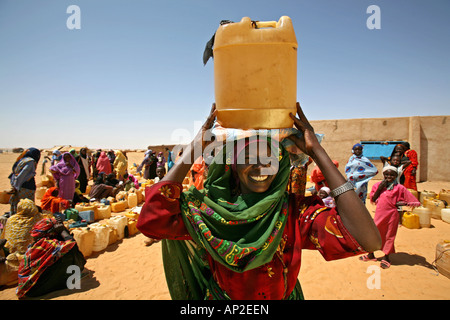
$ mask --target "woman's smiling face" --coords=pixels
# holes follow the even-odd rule
[[[247,145],[240,155],[238,155],[238,161],[236,168],[237,173],[240,183],[240,189],[243,194],[255,192],[256,193],[261,193],[268,190],[278,171],[278,159],[272,152],[270,144],[267,144],[267,148],[265,148],[259,143],[255,143],[252,145]]]

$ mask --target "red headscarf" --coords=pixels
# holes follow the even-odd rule
[[[56,187],[50,187],[45,193],[42,199],[41,200],[41,206],[43,210],[47,210],[53,212],[51,213],[55,213],[60,212],[60,204],[62,204],[63,208],[67,209],[70,205],[69,201],[53,195],[54,191],[55,191],[59,188]]]

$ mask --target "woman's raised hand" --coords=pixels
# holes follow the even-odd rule
[[[212,142],[211,139],[212,137],[210,132],[209,131],[212,127],[216,118],[217,112],[215,103],[213,103],[211,108],[210,113],[201,128],[194,140],[194,144],[198,144],[197,145],[201,143],[202,153],[208,145]]]
[[[290,117],[294,120],[294,124],[297,129],[303,133],[302,139],[294,135],[289,137],[297,146],[303,152],[308,155],[312,157],[314,156],[314,149],[321,146],[314,132],[314,130],[304,114],[299,103],[297,101],[297,112],[298,118],[291,113],[290,112]]]

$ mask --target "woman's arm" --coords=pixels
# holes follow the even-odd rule
[[[213,104],[209,115],[207,119],[200,130],[197,135],[191,143],[183,150],[183,154],[164,177],[161,181],[170,181],[182,183],[184,179],[188,173],[195,160],[195,151],[201,150],[202,154],[207,145],[211,142],[209,141],[205,141],[204,137],[207,130],[211,129],[212,126],[216,117],[216,111],[215,104]]]
[[[335,198],[337,208],[343,224],[361,246],[368,252],[378,251],[381,246],[381,238],[379,232],[363,202],[359,198],[354,191],[348,191]],[[346,180],[336,167],[315,136],[314,130],[303,113],[299,103],[297,103],[297,109],[298,119],[290,113],[296,127],[304,134],[302,139],[295,136],[291,138],[302,151],[311,157],[321,170],[331,190],[333,190],[344,184]]]
[[[385,180],[383,180],[378,186],[377,190],[375,192],[371,198],[371,202],[375,203],[379,197],[382,192],[385,188],[387,184],[387,181]]]

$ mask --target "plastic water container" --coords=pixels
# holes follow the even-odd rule
[[[113,227],[108,225],[104,225],[109,229],[109,240],[108,245],[113,244],[119,240],[118,235],[118,231]]]
[[[417,191],[413,189],[406,189],[419,201],[420,198],[419,195],[418,191]]]
[[[109,237],[110,231],[108,227],[99,223],[94,223],[89,226],[92,231],[93,231],[95,235],[93,247],[93,252],[98,252],[104,250],[108,246],[109,242]]]
[[[136,193],[129,193],[128,196],[128,208],[132,208],[137,206],[138,202],[138,198]]]
[[[84,220],[88,223],[93,223],[95,220],[95,216],[94,211],[90,210],[88,211],[83,211],[78,213],[79,217]]]
[[[133,219],[129,219],[127,224],[128,232],[128,236],[132,236],[136,234],[139,230],[137,228],[136,223],[137,225],[137,220]]]
[[[36,187],[35,195],[35,199],[39,200],[42,199],[43,196],[48,189],[47,187],[38,187],[37,189]]]
[[[0,204],[9,204],[9,199],[10,201],[11,194],[6,193],[6,191],[2,191],[1,193],[0,191]]]
[[[96,219],[97,219],[97,214],[98,214],[97,210],[97,206],[93,205],[95,204],[80,203],[75,205],[75,209],[79,211],[79,212],[86,211],[93,211]]]
[[[445,209],[445,204],[442,200],[436,199],[430,199],[432,200],[428,200],[424,206],[429,208],[431,212],[431,218],[436,219],[441,219],[441,211],[444,207]]]
[[[414,208],[412,211],[412,213],[417,214],[419,217],[420,228],[430,228],[431,224],[431,210],[428,208],[426,207],[421,206]]]
[[[121,191],[117,193],[116,198],[115,196],[116,201],[123,201],[127,200],[128,195],[126,191]]]
[[[446,240],[437,244],[436,249],[436,266],[440,274],[444,275],[448,278],[450,278],[450,240]]]
[[[216,32],[213,51],[214,59],[215,100],[217,112],[217,120],[224,127],[246,129],[257,129],[290,128],[294,124],[288,113],[296,114],[297,88],[297,42],[291,19],[284,15],[278,21],[254,22],[248,17],[242,18],[240,22],[221,25]]]
[[[139,214],[134,212],[130,212],[132,211],[125,213],[125,215],[129,220],[131,219],[135,219],[136,221],[139,217]]]
[[[418,215],[411,212],[406,212],[403,214],[402,221],[402,225],[410,229],[419,229],[420,227],[420,219]]]
[[[79,214],[78,210],[71,208],[64,210],[65,219],[68,220],[72,220],[76,221],[79,220]]]
[[[446,207],[448,208],[443,208],[441,211],[441,218],[444,222],[449,223],[450,223],[450,207]]]
[[[116,213],[124,211],[128,208],[128,203],[125,199],[125,201],[120,201],[114,202],[110,204],[112,213],[113,212]]]
[[[87,227],[88,223],[84,220],[80,220],[80,221],[73,222],[69,224],[68,228],[71,229],[82,227]],[[69,220],[69,222],[71,221],[75,221],[73,220]]]
[[[94,232],[88,228],[84,227],[85,228],[77,228],[72,230],[71,232],[74,238],[77,243],[79,249],[85,258],[91,255],[93,251],[93,248],[95,236]]]
[[[435,193],[436,192],[430,191],[425,190],[420,192],[420,199],[419,199],[422,204],[423,204],[424,199],[425,197],[436,198],[437,194]]]
[[[439,199],[445,201],[446,201],[448,207],[449,205],[450,207],[450,190],[448,190],[442,189],[439,193]]]
[[[109,219],[102,220],[102,223],[104,223],[115,228],[117,230],[118,236],[118,240],[120,240],[124,238],[125,227],[126,227],[128,223],[128,219],[126,216],[118,215],[119,216],[114,216]]]
[[[137,201],[138,205],[140,204],[144,201],[144,197],[142,191],[140,189],[136,189],[135,192],[137,196]]]
[[[50,179],[46,176],[42,176],[41,179],[41,185],[47,187],[51,184]]]
[[[427,206],[429,201],[431,201],[435,199],[436,198],[428,197],[422,197],[422,199],[423,199],[421,203],[422,203],[422,206]]]
[[[98,220],[107,219],[109,219],[111,216],[111,206],[109,205],[99,205],[98,207],[97,205],[97,210]]]

